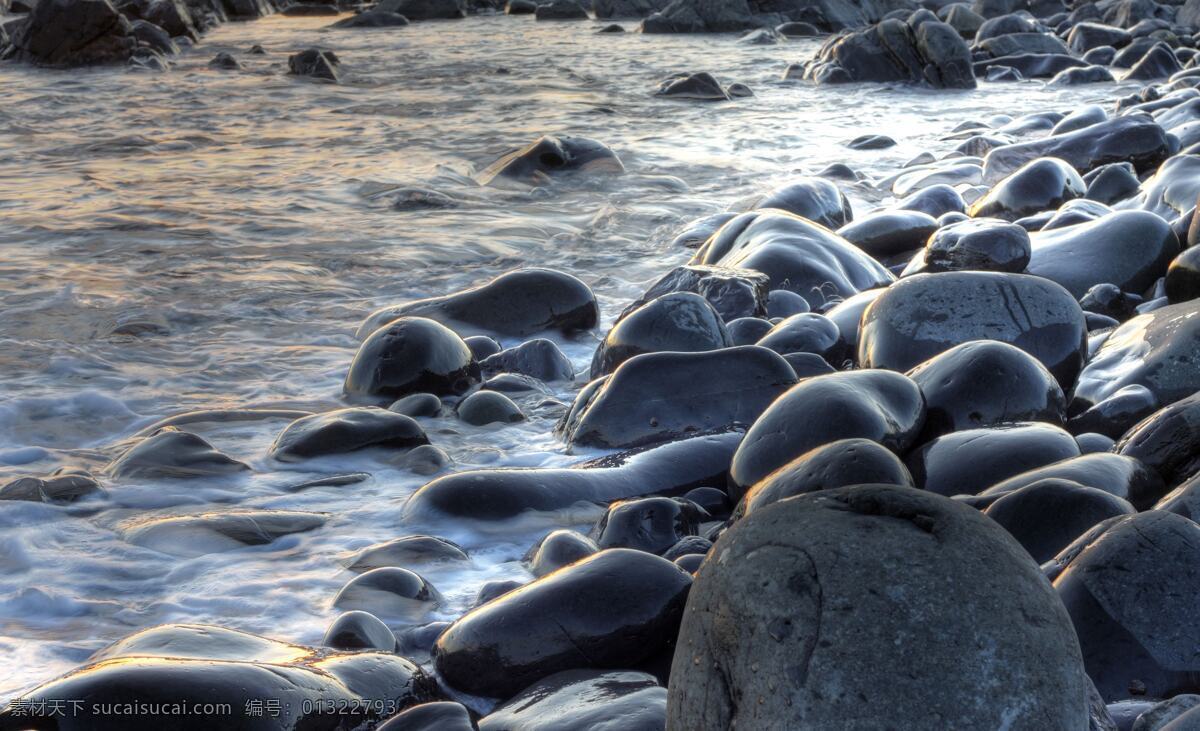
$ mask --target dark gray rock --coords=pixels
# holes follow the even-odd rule
[[[487,357],[480,362],[481,371],[486,377],[499,373],[513,373],[525,375],[547,382],[574,380],[574,367],[570,361],[554,342],[543,338],[538,338]]]
[[[901,21],[892,19],[850,34],[835,36],[826,42],[804,69],[805,78],[822,83],[867,82],[908,82],[925,84],[937,88],[975,88],[976,84],[969,49],[957,31],[947,24],[935,21],[923,23],[914,29]]]
[[[123,63],[129,60],[138,44],[129,21],[107,0],[40,0],[33,7],[26,19],[13,28],[11,43],[15,59],[44,66],[63,67]]]
[[[1137,459],[1160,475],[1167,486],[1173,488],[1183,483],[1200,472],[1200,430],[1196,426],[1200,421],[1200,391],[1171,404],[1147,417],[1133,427],[1117,441],[1114,449],[1117,453]]]
[[[580,175],[620,174],[624,172],[624,167],[616,153],[606,145],[590,138],[543,136],[524,147],[515,149],[503,155],[479,173],[476,178],[481,185],[494,185],[539,186],[571,174]]]
[[[62,468],[44,477],[27,476],[15,478],[0,485],[0,501],[17,501],[55,503],[71,503],[81,499],[93,496],[104,495],[105,491],[98,481],[87,471],[71,468]]]
[[[311,48],[291,56],[288,60],[290,75],[304,76],[336,82],[339,80],[338,70],[340,62],[336,55],[331,51],[322,50],[317,48]]]
[[[908,276],[890,287],[865,310],[858,340],[858,363],[863,367],[908,370],[938,354],[971,340],[990,339],[1014,345],[1038,359],[1055,377],[1066,392],[1073,385],[1086,357],[1086,324],[1082,310],[1070,293],[1055,283],[1031,275],[992,272],[951,272]]]
[[[1030,259],[1030,238],[1028,233],[1020,226],[997,219],[976,218],[940,228],[929,239],[925,247],[923,259],[923,270],[930,272],[973,270],[1010,272],[1023,272]]]
[[[457,413],[460,419],[466,423],[476,426],[481,426],[494,423],[512,423],[522,421],[526,418],[520,407],[508,397],[498,391],[488,390],[481,390],[473,393],[460,402],[457,408]]]
[[[354,396],[399,398],[410,394],[427,392],[437,395],[461,395],[480,380],[480,368],[472,352],[456,333],[436,321],[422,317],[403,316],[371,332],[361,345],[351,364],[344,383],[345,393]]]
[[[889,257],[922,248],[938,228],[936,219],[925,212],[904,210],[891,211],[886,210],[873,213],[852,222],[837,230],[837,234],[875,258]]]
[[[621,319],[608,333],[595,352],[591,366],[591,376],[595,378],[611,373],[621,364],[638,355],[655,352],[701,352],[730,347],[732,343],[720,315],[706,299],[698,294],[684,291],[666,294],[648,302]]]
[[[730,472],[731,496],[736,498],[771,473],[813,449],[842,439],[863,438],[875,441],[900,455],[912,447],[924,424],[924,400],[916,384],[901,374],[879,370],[859,370],[842,372],[805,379],[774,401],[752,425],[734,456]]]
[[[591,538],[575,531],[560,529],[547,534],[539,543],[534,546],[525,558],[533,575],[539,577],[547,575],[598,552],[601,548]]]
[[[1127,501],[1104,491],[1062,479],[1049,478],[1034,483],[1003,495],[984,510],[985,514],[1009,531],[1039,564],[1051,560],[1062,550],[1094,526],[1109,518],[1136,513],[1136,509]]]
[[[981,198],[972,205],[968,213],[973,217],[993,217],[1011,221],[1042,211],[1056,209],[1064,203],[1085,194],[1086,186],[1079,174],[1065,161],[1051,157],[1044,157],[1030,161],[999,182]]]
[[[1030,161],[1040,157],[1055,157],[1063,160],[1077,171],[1085,173],[1106,164],[1118,162],[1130,162],[1138,172],[1153,169],[1170,155],[1171,147],[1164,130],[1151,117],[1135,114],[1118,117],[1065,135],[1057,135],[995,148],[988,153],[984,162],[984,180],[997,181]]]
[[[540,268],[528,268],[507,272],[480,286],[442,296],[425,299],[381,309],[371,314],[360,326],[357,332],[359,338],[365,338],[379,328],[402,316],[417,316],[435,320],[465,335],[499,335],[522,337],[545,331],[553,330],[568,334],[594,328],[599,321],[599,310],[594,293],[585,283],[566,273]]]
[[[474,609],[453,623],[437,640],[434,659],[439,674],[450,686],[475,695],[509,697],[544,677],[566,670],[634,667],[668,647],[675,637],[692,577],[670,562],[645,552],[610,548],[535,581],[518,591]]]
[[[376,731],[476,731],[476,727],[467,708],[461,704],[453,702],[434,702],[420,704],[390,718],[384,723],[376,727]]]
[[[279,461],[296,461],[319,456],[344,453],[369,448],[399,449],[406,450],[429,442],[423,430],[411,417],[376,407],[355,407],[304,417],[289,424],[279,435],[270,448],[270,455]]]
[[[936,438],[908,455],[906,463],[918,487],[947,496],[960,495],[976,495],[996,483],[1030,470],[1075,457],[1080,456],[1078,445],[1068,432],[1052,425],[1036,423],[1014,423],[989,428],[971,429],[945,434]]]
[[[383,567],[402,567],[418,563],[441,561],[464,561],[468,559],[467,554],[456,544],[446,539],[434,536],[420,535],[409,535],[362,549],[355,554],[347,564],[347,570],[360,573]]]
[[[623,362],[614,373],[591,382],[580,392],[570,411],[558,425],[558,431],[569,444],[613,448],[636,447],[714,430],[724,430],[751,423],[769,403],[796,381],[794,372],[778,354],[758,346],[743,346],[698,353],[647,353]]]
[[[322,642],[324,646],[342,650],[374,650],[390,653],[395,652],[397,648],[396,637],[383,621],[370,613],[357,610],[352,610],[341,615],[330,625]]]
[[[586,9],[575,0],[552,0],[547,3],[538,5],[535,11],[535,19],[540,20],[588,20],[589,16]]]
[[[404,15],[409,21],[440,19],[456,19],[465,17],[466,13],[461,0],[383,0],[376,5],[376,10]]]
[[[596,731],[607,728],[618,728],[622,731],[663,731],[666,721],[666,689],[659,686],[654,677],[645,673],[619,670],[606,672],[583,670],[572,670],[553,674],[538,681],[497,708],[480,720],[479,731]]]
[[[199,436],[168,426],[136,442],[106,467],[106,472],[116,479],[149,478],[186,478],[232,474],[250,470],[248,465],[224,455]]]
[[[382,567],[365,572],[352,579],[338,592],[332,604],[336,608],[346,610],[359,610],[383,617],[419,618],[442,603],[442,596],[423,577],[407,569],[396,567]]]
[[[762,317],[765,313],[770,280],[766,275],[751,270],[689,264],[677,267],[662,277],[639,298],[624,309],[617,319],[618,323],[650,301],[672,292],[692,292],[703,296],[726,323],[739,318],[750,317]],[[705,235],[701,244],[710,239],[711,233]]]
[[[850,202],[836,184],[819,177],[807,177],[787,184],[773,190],[760,197],[753,205],[752,209],[779,209],[807,219],[830,229],[836,229],[850,222],[854,218]]]
[[[704,731],[733,728],[999,728],[1010,722],[1013,727],[1083,729],[1088,725],[1087,680],[1068,616],[1028,555],[1001,527],[967,506],[904,486],[859,486],[815,493],[764,506],[725,532],[697,574],[679,636],[668,696],[668,727]],[[1011,618],[1024,617],[1018,628]]]
[[[895,279],[887,270],[859,249],[830,231],[801,217],[774,210],[761,210],[742,214],[725,225],[697,251],[691,263],[750,269],[761,272],[770,278],[772,289],[785,289],[804,296],[813,310],[822,309],[833,298],[845,298],[864,290],[888,284]]]
[[[662,497],[647,497],[613,503],[594,528],[591,535],[600,549],[629,548],[661,555],[685,537],[697,535],[701,521],[709,517],[697,506],[683,499]]]
[[[1130,457],[1107,452],[1087,454],[1024,472],[997,483],[981,493],[982,503],[988,503],[1001,496],[1045,480],[1063,480],[1098,489],[1127,501],[1139,510],[1148,508],[1161,498],[1166,491],[1162,478],[1138,460]]]

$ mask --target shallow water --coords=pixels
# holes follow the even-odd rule
[[[550,23],[500,16],[378,30],[326,30],[329,18],[275,18],[218,27],[164,75],[115,69],[54,72],[0,64],[0,443],[0,480],[77,464],[97,471],[115,454],[115,444],[165,416],[192,409],[258,407],[335,408],[360,319],[375,307],[459,289],[524,263],[572,271],[597,290],[607,322],[657,276],[689,256],[668,246],[674,228],[802,174],[842,161],[879,179],[927,148],[940,155],[957,144],[939,139],[961,122],[1112,99],[1112,85],[1058,91],[1034,82],[957,92],[866,86],[821,89],[779,79],[786,64],[810,56],[816,42],[750,47],[725,36],[594,35],[596,23]],[[331,599],[350,576],[341,563],[355,549],[422,529],[460,541],[472,552],[471,564],[417,567],[448,599],[431,620],[459,616],[485,580],[528,577],[517,560],[548,523],[479,534],[461,526],[401,525],[402,501],[426,480],[364,453],[281,467],[264,456],[284,420],[189,425],[226,453],[254,466],[254,474],[231,478],[113,483],[108,498],[67,507],[12,502],[0,506],[0,674],[0,701],[74,667],[95,650],[137,629],[165,622],[209,622],[301,643],[317,643],[335,615]],[[182,558],[131,545],[121,538],[127,525],[146,518],[233,508],[276,508],[326,513],[326,526],[264,546]],[[528,192],[478,189],[467,176],[508,149],[547,133],[582,134],[612,144],[630,172],[618,178]],[[517,426],[472,428],[450,418],[424,422],[430,439],[454,456],[456,467],[563,465],[576,461],[549,433],[562,408],[538,398],[522,403],[533,418]],[[717,105],[656,99],[648,93],[669,73],[703,70],[753,87],[756,97]],[[335,49],[344,64],[341,86],[285,76],[288,53],[313,45]],[[392,211],[386,191],[405,185],[428,186],[465,200],[455,210]],[[367,483],[290,492],[285,489],[321,474],[372,472]],[[901,143],[890,150],[855,152],[839,144],[863,133],[888,133]],[[866,184],[845,187],[860,214],[887,197]],[[583,373],[596,341],[592,337],[561,344]],[[114,324],[133,318],[167,326],[138,336],[111,334]],[[223,49],[243,60],[245,72],[210,71],[206,62]],[[595,510],[557,518],[586,523]],[[265,57],[244,54],[254,42],[266,46]],[[567,404],[572,388],[554,394]]]

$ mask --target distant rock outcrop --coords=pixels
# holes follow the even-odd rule
[[[729,32],[777,25],[784,22],[804,22],[824,30],[834,31],[858,27],[877,22],[895,10],[915,11],[917,4],[911,0],[674,0],[644,21],[642,31],[648,33]],[[636,4],[653,0],[614,0],[619,3],[632,2]]]
[[[887,82],[892,81],[921,83],[937,88],[975,88],[976,84],[969,49],[957,31],[945,23],[929,20],[914,27],[898,20],[890,19],[864,29],[830,37],[811,61],[803,67],[803,77],[822,83],[839,83],[864,81]]]

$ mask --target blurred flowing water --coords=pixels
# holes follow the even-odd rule
[[[678,225],[839,161],[879,179],[925,149],[941,156],[957,143],[939,139],[959,123],[1112,99],[1112,86],[1057,91],[1037,83],[985,85],[973,93],[862,85],[822,88],[780,80],[787,63],[809,57],[816,41],[752,47],[731,36],[595,35],[598,23],[549,23],[499,15],[376,30],[329,30],[330,18],[273,18],[218,27],[163,75],[116,69],[53,71],[0,64],[0,442],[0,481],[72,465],[98,470],[117,452],[115,444],[165,416],[193,409],[260,407],[334,409],[361,318],[377,306],[453,291],[525,263],[560,268],[589,282],[601,299],[606,323],[650,282],[689,255],[668,245]],[[333,617],[332,598],[352,575],[341,566],[348,553],[370,544],[423,530],[461,541],[472,562],[418,567],[448,600],[429,620],[459,616],[488,579],[528,577],[518,558],[548,525],[505,525],[484,535],[456,525],[401,525],[402,501],[427,480],[370,455],[354,454],[283,466],[264,457],[283,420],[189,425],[226,453],[255,467],[248,476],[189,480],[130,480],[108,485],[109,497],[68,507],[11,502],[0,508],[0,702],[81,663],[93,650],[140,628],[166,622],[211,622],[300,643],[317,643]],[[326,513],[325,527],[261,546],[183,559],[132,545],[121,538],[130,521],[231,508],[278,508]],[[629,171],[622,177],[528,191],[479,189],[468,176],[507,150],[547,133],[587,135],[612,145]],[[550,433],[561,408],[534,398],[522,425],[475,428],[449,418],[423,422],[432,441],[452,454],[457,469],[497,466],[559,466],[576,461]],[[703,70],[752,86],[757,96],[717,105],[651,97],[656,82],[675,72]],[[286,76],[288,54],[315,45],[334,49],[343,62],[343,84],[334,85]],[[395,211],[387,193],[405,185],[433,188],[463,200],[452,210]],[[290,492],[286,488],[322,474],[372,472],[367,483]],[[866,132],[891,134],[900,144],[885,151],[853,152],[841,143]],[[886,194],[862,183],[845,187],[860,214],[887,200]],[[584,374],[597,336],[560,344]],[[206,64],[219,50],[233,52],[247,67],[242,73],[212,70]],[[115,323],[155,323],[141,335],[113,334]],[[568,404],[584,377],[554,395]],[[586,524],[595,510],[560,519]],[[259,42],[267,55],[245,53]]]

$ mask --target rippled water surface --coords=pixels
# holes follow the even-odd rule
[[[459,289],[525,263],[573,272],[597,290],[607,321],[656,277],[689,256],[667,244],[677,225],[838,161],[879,179],[925,149],[942,155],[957,143],[939,139],[962,121],[1073,106],[1113,95],[1111,85],[1062,92],[1029,82],[954,93],[870,86],[819,89],[779,79],[786,64],[812,54],[815,42],[750,47],[724,36],[595,35],[595,23],[546,23],[500,16],[377,30],[327,30],[328,18],[276,18],[218,27],[163,75],[114,69],[55,72],[0,65],[0,481],[70,465],[100,470],[123,440],[160,419],[183,411],[257,406],[324,410],[338,406],[341,382],[357,344],[352,332],[374,307]],[[508,526],[485,536],[457,526],[408,526],[399,522],[402,501],[426,480],[364,453],[283,466],[264,457],[283,420],[189,424],[226,453],[255,467],[247,477],[110,483],[108,497],[64,507],[27,503],[0,504],[0,685],[0,702],[83,661],[92,651],[141,627],[167,622],[212,622],[295,642],[316,643],[333,617],[332,598],[350,576],[341,562],[361,546],[424,530],[460,541],[472,552],[472,563],[419,568],[448,599],[433,619],[460,615],[485,580],[527,577],[517,559],[547,525]],[[324,527],[263,546],[182,559],[129,544],[121,537],[129,524],[149,517],[238,508],[298,509],[328,514]],[[579,133],[613,145],[629,171],[624,177],[527,192],[476,188],[468,176],[508,149],[545,133]],[[451,418],[425,421],[431,440],[451,453],[457,469],[504,465],[562,465],[575,461],[549,433],[562,408],[540,398],[522,403],[532,418],[517,426],[471,428]],[[753,87],[756,97],[716,105],[656,99],[648,93],[667,74],[703,70]],[[287,54],[312,45],[333,48],[343,61],[343,84],[332,85],[286,76]],[[392,211],[389,190],[414,184],[463,199],[458,209]],[[372,472],[369,482],[291,492],[286,489],[320,474]],[[866,132],[889,133],[901,144],[882,152],[851,152],[840,143]],[[885,194],[862,184],[845,189],[860,213],[886,200]],[[561,344],[583,373],[595,344],[595,337]],[[245,72],[211,71],[206,62],[222,49],[240,56]],[[141,336],[112,334],[116,323],[155,323]],[[244,53],[255,42],[267,48],[263,57]],[[587,522],[586,511],[562,520]]]

